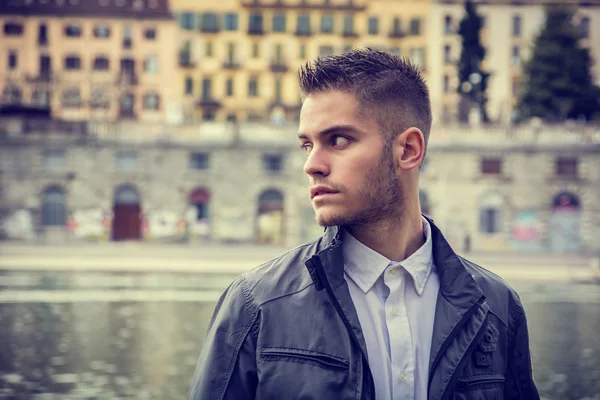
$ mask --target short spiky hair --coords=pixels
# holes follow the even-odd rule
[[[398,134],[411,127],[417,127],[422,131],[427,145],[431,126],[431,108],[428,89],[419,70],[407,60],[382,51],[367,48],[355,50],[344,54],[320,58],[301,67],[299,71],[300,88],[304,96],[332,90],[339,90],[353,93],[361,104],[371,115],[375,114],[386,140],[392,140]]]

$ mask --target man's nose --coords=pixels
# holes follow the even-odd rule
[[[313,148],[308,156],[306,161],[304,165],[304,172],[309,176],[316,176],[314,175],[327,176],[330,171],[329,162],[325,153],[316,148]]]

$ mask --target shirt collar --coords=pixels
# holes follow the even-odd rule
[[[412,276],[418,296],[422,295],[424,289],[427,281],[431,273],[433,261],[432,250],[431,228],[428,221],[423,218],[423,230],[425,238],[425,243],[411,255],[401,262],[392,262],[384,256],[363,244],[346,231],[344,231],[342,243],[345,269],[345,271],[360,288],[363,292],[367,293],[387,268],[401,266]]]

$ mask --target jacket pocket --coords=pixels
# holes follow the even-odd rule
[[[456,385],[456,390],[460,392],[464,392],[479,389],[491,389],[495,388],[502,387],[505,381],[505,375],[476,375],[471,377],[463,378],[459,378]]]
[[[268,361],[276,361],[293,362],[313,365],[330,370],[349,371],[349,362],[342,358],[322,353],[309,350],[298,349],[277,347],[268,347],[259,349],[261,360]]]

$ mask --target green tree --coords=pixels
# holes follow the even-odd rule
[[[458,32],[461,37],[462,47],[460,58],[458,64],[459,84],[457,90],[460,96],[459,107],[459,121],[464,123],[468,122],[469,112],[473,106],[477,107],[483,122],[489,122],[486,108],[487,100],[486,92],[490,74],[481,69],[481,62],[485,57],[486,51],[481,43],[480,36],[480,32],[483,26],[483,18],[477,13],[476,6],[469,0],[465,4],[465,14],[460,23]]]
[[[567,119],[579,119],[583,117],[587,120],[591,119],[600,109],[600,88],[594,84],[591,69],[593,61],[587,48],[582,48],[579,42],[581,36],[580,31],[573,21],[573,11],[563,6],[549,6],[546,10],[546,20],[544,25],[534,41],[531,59],[524,65],[523,84],[524,89],[517,106],[517,120],[526,120],[532,117],[538,117],[549,123],[561,122]]]

